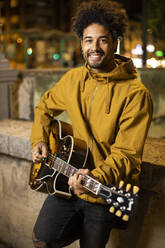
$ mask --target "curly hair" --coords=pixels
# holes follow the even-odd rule
[[[128,18],[126,12],[118,2],[105,0],[97,0],[99,1],[84,2],[80,5],[74,17],[73,18],[72,29],[77,35],[81,40],[82,38],[84,29],[93,23],[98,23],[104,26],[111,34],[114,40],[120,37],[122,37],[128,25]]]

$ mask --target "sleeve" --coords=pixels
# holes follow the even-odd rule
[[[34,121],[32,127],[32,131],[30,139],[31,145],[32,147],[39,142],[42,141],[47,143],[48,142],[50,122],[54,116],[57,116],[65,110],[66,110],[65,97],[66,97],[65,90],[65,84],[67,80],[66,75],[66,73],[61,79],[53,88],[45,92],[46,93],[42,96],[41,100],[34,110]]]
[[[119,120],[119,126],[115,141],[112,145],[110,151],[111,151],[104,161],[100,161],[96,166],[96,169],[93,170],[92,173],[99,181],[105,184],[115,184],[122,180],[133,183],[138,183],[139,175],[141,170],[141,166],[143,149],[145,141],[149,128],[151,122],[153,109],[152,105],[152,101],[150,95],[145,89],[141,91],[135,92],[128,96],[126,102],[125,106]]]

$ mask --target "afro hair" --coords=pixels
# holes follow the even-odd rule
[[[80,5],[74,17],[73,18],[72,29],[77,35],[81,40],[83,37],[83,32],[86,27],[93,23],[98,23],[104,26],[111,34],[113,38],[114,39],[118,39],[116,38],[122,37],[128,25],[128,18],[126,12],[118,2],[105,0],[97,0],[99,1],[84,2]]]

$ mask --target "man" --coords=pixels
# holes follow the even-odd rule
[[[87,142],[89,150],[92,155],[92,162],[86,164],[87,168],[81,169],[68,179],[68,183],[72,189],[73,196],[68,200],[55,196],[48,196],[41,210],[35,225],[33,239],[34,247],[64,247],[79,239],[81,248],[87,248],[91,247],[100,248],[105,247],[111,230],[116,221],[116,217],[109,212],[109,207],[105,205],[100,197],[96,197],[83,188],[81,182],[83,174],[92,176],[103,184],[116,184],[121,180],[128,182],[137,182],[140,172],[140,166],[142,158],[142,153],[145,140],[151,120],[152,112],[152,102],[149,92],[137,78],[137,74],[132,62],[130,59],[115,54],[117,46],[117,41],[118,37],[123,36],[127,23],[127,18],[125,13],[116,2],[106,1],[94,1],[89,3],[83,3],[78,10],[75,16],[73,24],[73,29],[80,38],[82,51],[85,62],[85,65],[71,70],[63,76],[61,80],[56,84],[54,88],[46,92],[38,105],[35,109],[35,117],[33,126],[31,139],[32,149],[32,157],[34,162],[40,162],[42,158],[47,156],[47,145],[49,134],[51,119],[66,110],[70,117],[74,132],[74,136]]]

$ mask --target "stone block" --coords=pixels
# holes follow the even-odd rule
[[[9,137],[7,135],[0,133],[0,149],[1,153],[9,154]]]

